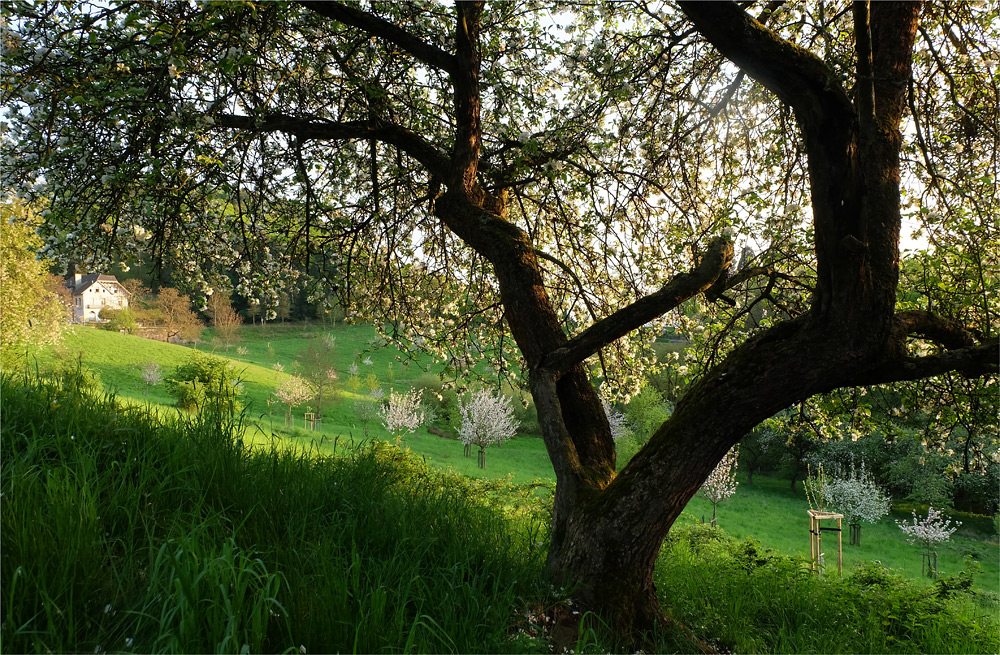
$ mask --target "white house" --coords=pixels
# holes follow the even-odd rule
[[[118,282],[115,276],[94,273],[85,275],[75,274],[72,280],[67,281],[66,286],[71,290],[73,297],[74,321],[79,322],[99,321],[99,312],[104,308],[119,309],[129,306],[128,294],[124,287]]]

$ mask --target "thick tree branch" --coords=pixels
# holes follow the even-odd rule
[[[543,361],[543,367],[556,372],[564,371],[581,362],[607,344],[620,338],[677,306],[684,301],[707,289],[728,269],[733,257],[733,247],[731,242],[724,238],[718,238],[710,246],[705,256],[691,272],[676,275],[658,291],[642,298],[603,319],[572,339],[564,346],[550,353]]]
[[[476,178],[482,143],[482,128],[480,112],[480,91],[479,87],[480,63],[479,43],[480,19],[483,2],[456,2],[456,68],[452,75],[456,128],[453,158],[455,171],[447,181],[471,195],[477,189]]]
[[[355,27],[372,36],[394,44],[420,61],[451,74],[455,74],[457,61],[456,57],[435,46],[426,43],[400,27],[386,20],[353,7],[336,2],[300,1],[301,5],[322,16],[333,19],[350,26]]]
[[[891,359],[854,382],[859,385],[868,385],[902,381],[919,380],[951,372],[956,372],[966,377],[980,377],[998,374],[1000,354],[1000,339],[995,338],[972,347],[950,350],[934,355],[919,357],[905,357]]]
[[[745,268],[734,275],[728,277],[725,281],[725,290],[731,289],[750,279],[757,277],[766,277],[772,282],[779,279],[789,282],[803,289],[810,290],[813,288],[801,281],[795,276],[781,272],[769,266],[755,266]]]
[[[894,317],[890,345],[890,353],[886,360],[871,370],[862,372],[859,379],[852,380],[852,384],[862,385],[921,379],[951,372],[956,372],[967,377],[978,377],[997,374],[1000,363],[1000,341],[996,338],[978,343],[974,334],[959,322],[939,316],[927,311],[915,310],[896,313]],[[913,357],[907,354],[905,345],[908,338],[913,336],[935,342],[947,349],[943,352],[927,356]]]
[[[706,2],[685,0],[678,3],[682,10],[694,23],[696,27],[721,53],[799,112],[811,113],[824,105],[841,106],[850,112],[850,100],[831,69],[819,58],[807,50],[785,40],[745,12],[734,2]]]
[[[375,139],[395,146],[422,164],[433,176],[444,177],[450,169],[450,161],[447,155],[415,133],[398,125],[381,121],[354,121],[340,122],[302,118],[277,113],[258,117],[222,114],[212,116],[216,126],[254,133],[280,132],[306,140],[336,140]]]
[[[908,336],[915,335],[922,338],[939,343],[949,349],[966,348],[976,346],[976,340],[973,334],[963,325],[956,321],[938,316],[928,311],[914,310],[897,313],[894,319],[892,334],[892,341],[897,344],[902,344]]]

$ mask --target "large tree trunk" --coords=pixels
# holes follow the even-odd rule
[[[811,310],[747,340],[688,390],[673,414],[620,474],[616,475],[614,444],[601,402],[581,362],[606,345],[717,283],[732,259],[732,243],[716,240],[691,272],[676,276],[660,290],[615,313],[568,340],[549,301],[533,244],[525,233],[505,219],[504,195],[492,196],[477,185],[475,172],[478,159],[478,57],[474,55],[480,4],[459,4],[458,55],[453,72],[459,128],[447,192],[436,200],[435,212],[455,233],[492,263],[509,327],[525,359],[543,436],[557,479],[548,567],[554,581],[574,586],[580,607],[597,612],[623,636],[638,634],[664,621],[652,575],[663,540],[677,517],[727,451],[761,421],[809,396],[847,385],[867,384],[913,374],[899,368],[901,338],[924,319],[910,316],[902,323],[893,315],[898,272],[899,200],[899,123],[919,5],[904,3],[879,4],[877,19],[869,21],[867,3],[855,3],[859,66],[858,102],[853,102],[835,75],[819,58],[786,42],[747,16],[736,4],[681,3],[698,28],[721,52],[793,107],[806,143],[814,214],[818,281]]]
[[[903,82],[906,78],[919,5],[896,5],[880,10],[880,18],[869,36],[867,6],[856,6],[860,65],[859,101],[856,108],[820,61],[805,52],[788,53],[785,44],[758,24],[745,27],[751,19],[733,5],[727,5],[723,14],[698,2],[682,4],[696,24],[721,51],[792,104],[804,133],[808,154],[816,232],[819,282],[813,307],[803,318],[781,324],[744,344],[688,391],[667,423],[606,488],[578,496],[569,511],[557,519],[556,531],[562,533],[550,549],[549,568],[555,579],[578,584],[578,600],[610,620],[619,632],[629,634],[651,627],[661,616],[652,573],[662,541],[676,518],[729,448],[763,419],[814,394],[849,384],[889,355],[898,271],[899,193],[898,151]],[[544,385],[536,385],[535,395],[540,411],[544,406]],[[881,74],[872,85],[872,62]]]

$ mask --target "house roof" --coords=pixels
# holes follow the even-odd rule
[[[72,290],[73,294],[80,294],[96,282],[108,282],[116,284],[120,286],[119,282],[115,276],[96,273],[82,275],[78,282],[73,277],[67,281],[65,286]]]

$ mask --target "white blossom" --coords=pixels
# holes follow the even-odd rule
[[[478,445],[481,453],[488,447],[495,444],[500,445],[502,441],[515,435],[520,422],[515,418],[509,397],[483,390],[473,393],[465,402],[459,401],[458,407],[462,421],[459,430],[459,436],[465,445]],[[479,464],[483,466],[482,455]]]
[[[162,379],[162,374],[159,363],[154,362],[150,362],[143,365],[141,369],[141,374],[144,381],[148,386],[156,386]]]
[[[297,376],[290,376],[281,383],[275,393],[275,397],[284,404],[288,405],[290,409],[295,406],[300,405],[311,399],[315,394],[314,390],[308,382],[302,378]]]
[[[624,413],[618,410],[606,400],[602,400],[603,407],[609,423],[613,439],[616,441],[630,434],[631,428]]]
[[[952,528],[951,519],[932,507],[928,507],[928,513],[926,517],[918,520],[915,510],[912,512],[913,518],[912,526],[897,520],[896,522],[900,529],[908,536],[907,541],[912,544],[921,544],[925,549],[930,550],[938,544],[948,541],[957,528],[962,524],[957,520]]]
[[[393,433],[412,433],[424,423],[424,412],[421,406],[422,389],[412,389],[408,392],[398,393],[390,390],[389,400],[388,404],[381,408],[379,412],[386,429]]]
[[[738,455],[738,444],[730,450],[711,473],[702,485],[701,490],[705,497],[714,504],[724,501],[734,494],[738,485],[736,474]]]
[[[874,523],[889,512],[891,501],[889,497],[876,483],[871,473],[867,471],[863,461],[857,471],[852,464],[848,477],[840,477],[827,482],[826,496],[833,507],[843,514],[848,524],[857,524],[862,521]]]

